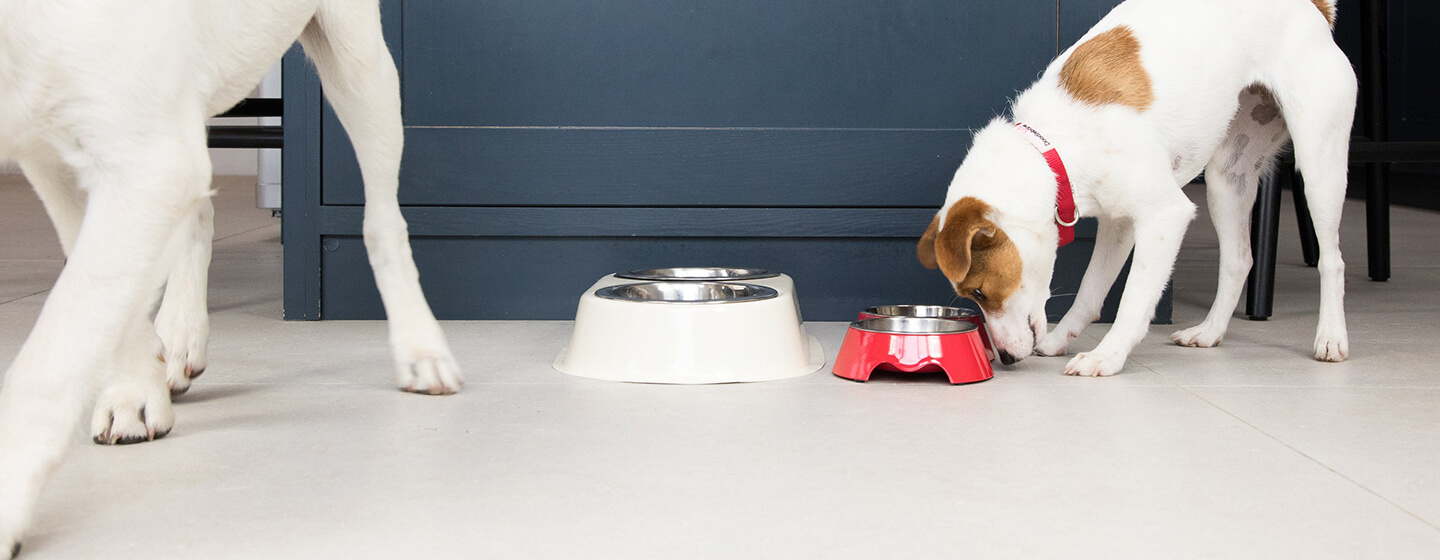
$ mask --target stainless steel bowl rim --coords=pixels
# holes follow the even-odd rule
[[[763,279],[776,277],[780,274],[759,268],[705,267],[672,267],[668,268],[639,269],[615,274],[618,278],[655,281],[703,281],[724,282]],[[705,271],[711,274],[692,274],[699,271]],[[693,272],[686,276],[686,271]]]
[[[934,318],[886,317],[852,322],[849,328],[861,331],[894,335],[946,335],[963,334],[978,331],[979,327],[973,323],[952,319]]]
[[[863,311],[867,314],[885,317],[906,318],[968,318],[981,317],[980,313],[968,309],[956,307],[933,305],[922,305],[905,304],[901,305],[886,305],[869,307]],[[894,310],[897,309],[929,309],[940,310],[937,314],[920,315],[916,314],[901,314],[893,312],[882,312],[882,310]]]
[[[668,282],[643,282],[619,284],[598,289],[593,293],[597,298],[630,303],[696,305],[720,305],[773,299],[779,297],[779,292],[773,288],[754,284],[726,282],[670,281]],[[725,297],[704,299],[674,299],[640,298],[623,293],[647,289],[675,293],[692,288],[702,290],[729,292]],[[742,292],[737,296],[734,292]]]

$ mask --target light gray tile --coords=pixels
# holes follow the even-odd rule
[[[1434,526],[1440,526],[1440,440],[1440,389],[1331,388],[1244,388],[1206,387],[1192,389],[1197,395],[1424,519]]]
[[[30,261],[0,260],[0,305],[21,298],[39,293],[49,289],[53,284],[63,266],[62,261],[44,260]]]
[[[165,441],[113,450],[80,443],[44,500],[30,558],[195,556],[211,558],[394,557],[618,558],[981,557],[1153,558],[1170,556],[1396,558],[1440,554],[1440,532],[1179,389],[1094,385],[1084,388],[980,384],[956,391],[942,386],[902,384],[667,386],[581,382],[554,384],[482,384],[450,399],[406,395],[379,385],[213,385],[211,398],[179,406],[180,426]]]

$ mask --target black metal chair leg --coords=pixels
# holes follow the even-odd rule
[[[1364,61],[1362,68],[1363,89],[1360,103],[1364,118],[1366,134],[1372,142],[1386,142],[1390,140],[1388,133],[1389,115],[1387,99],[1388,41],[1388,21],[1389,13],[1387,0],[1371,0],[1362,4],[1362,41]],[[1388,163],[1367,163],[1367,240],[1369,275],[1373,281],[1387,281],[1390,275]]]
[[[1318,242],[1312,218],[1308,208],[1308,201],[1305,194],[1303,178],[1292,168],[1282,169],[1283,178],[1287,179],[1288,185],[1292,190],[1303,257],[1305,264],[1315,268],[1318,264]]]
[[[1390,228],[1388,180],[1389,163],[1372,163],[1367,165],[1367,191],[1366,200],[1367,222],[1367,241],[1369,272],[1370,278],[1375,281],[1386,281],[1391,277],[1390,262]]]
[[[1251,320],[1267,320],[1273,313],[1274,291],[1276,260],[1279,230],[1280,187],[1275,173],[1260,180],[1256,203],[1252,210],[1251,243],[1253,262],[1248,282],[1246,314]]]

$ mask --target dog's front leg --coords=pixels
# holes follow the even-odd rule
[[[92,154],[90,167],[77,170],[76,176],[89,193],[88,208],[72,252],[31,333],[6,374],[0,393],[0,554],[9,553],[29,523],[41,486],[65,453],[82,410],[118,349],[126,329],[156,301],[167,267],[164,259],[165,247],[182,219],[204,194],[210,170],[197,115],[194,127],[171,127],[195,134],[183,139],[147,135],[141,126],[130,126],[131,134],[110,138],[86,138],[84,143]]]
[[[1063,370],[1069,375],[1092,376],[1107,376],[1116,374],[1122,369],[1130,352],[1146,335],[1157,304],[1162,295],[1169,278],[1187,226],[1195,215],[1195,208],[1179,189],[1175,188],[1171,197],[1142,206],[1146,211],[1132,218],[1135,244],[1134,258],[1114,324],[1111,329],[1094,350],[1076,355]]]
[[[1096,320],[1110,289],[1123,266],[1135,242],[1131,222],[1125,218],[1112,218],[1099,221],[1094,251],[1072,305],[1060,322],[1037,344],[1036,353],[1045,356],[1060,356],[1066,353],[1069,343],[1092,322]]]
[[[166,371],[163,346],[147,313],[143,312],[134,317],[122,336],[121,342],[108,365],[111,371],[108,382],[98,398],[92,414],[91,437],[95,443],[107,445],[139,443],[165,437],[173,427],[175,418],[166,383]]]

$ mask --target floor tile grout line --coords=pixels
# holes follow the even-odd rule
[[[235,237],[244,235],[268,228],[279,226],[280,224],[271,223],[273,224],[268,224],[232,234],[219,238],[212,239],[212,244],[218,242],[227,240]]]
[[[8,300],[4,301],[0,301],[0,305],[4,305],[32,297],[49,292],[52,288],[48,288],[23,296],[18,297]]]
[[[1289,449],[1293,452],[1319,466],[1406,514],[1440,533],[1440,526],[1413,512],[1351,477],[1339,471],[1293,445],[1279,438],[1195,392],[1189,387],[1176,384],[1173,385],[1208,405],[1250,428],[1256,432]],[[1147,365],[1139,364],[1146,369],[1169,381],[1169,378]]]

